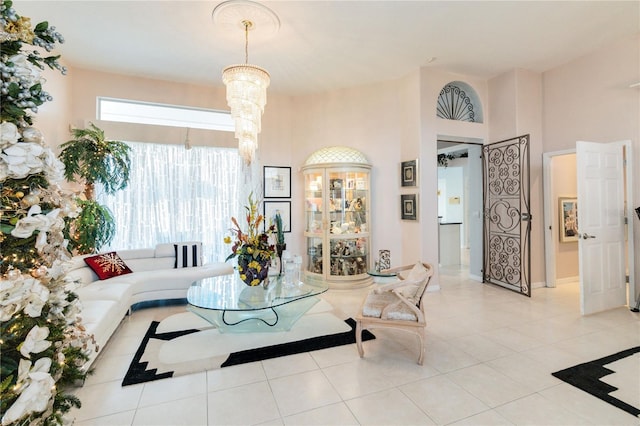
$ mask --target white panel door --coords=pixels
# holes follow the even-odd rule
[[[577,163],[578,214],[579,258],[579,268],[581,296],[581,311],[583,315],[618,307],[626,304],[626,289],[624,203],[624,178],[623,147],[618,144],[605,144],[581,141],[576,143]]]

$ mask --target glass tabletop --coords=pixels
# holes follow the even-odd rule
[[[267,287],[260,286],[250,287],[240,280],[237,273],[232,274],[208,278],[194,282],[187,291],[187,300],[190,305],[205,309],[231,311],[246,311],[266,309],[284,305],[302,299],[318,295],[328,290],[328,285],[323,282],[317,282],[307,283],[301,282],[296,285],[283,283],[283,276],[270,276]]]
[[[368,275],[376,277],[393,277],[397,276],[397,273],[395,272],[387,272],[372,270],[368,270],[367,273]]]

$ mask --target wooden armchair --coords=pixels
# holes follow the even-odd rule
[[[418,364],[422,366],[426,349],[426,324],[423,299],[426,289],[433,274],[433,267],[427,263],[417,263],[417,264],[394,268],[384,271],[389,272],[411,271],[404,278],[398,274],[398,281],[377,287],[369,293],[363,302],[360,312],[356,318],[356,343],[360,357],[364,356],[362,341],[362,331],[366,329],[379,328],[385,328],[396,329],[417,334],[420,341],[420,352],[418,360]]]

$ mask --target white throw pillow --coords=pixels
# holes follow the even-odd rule
[[[414,265],[405,279],[409,281],[417,282],[418,283],[423,281],[427,278],[428,274],[427,270],[422,263],[419,262]]]

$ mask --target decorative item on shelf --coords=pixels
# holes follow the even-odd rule
[[[269,8],[259,3],[246,0],[231,0],[220,3],[213,11],[213,19],[216,24],[226,24],[230,27],[239,26],[244,29],[245,41],[245,63],[226,67],[222,73],[222,79],[227,88],[227,100],[235,126],[235,136],[239,142],[239,152],[244,161],[249,166],[253,160],[257,146],[257,136],[261,129],[261,119],[267,99],[267,88],[270,83],[270,75],[265,69],[248,63],[248,44],[249,32],[263,25],[269,29],[269,27],[279,29],[280,22],[276,14]]]
[[[381,249],[380,251],[379,249],[379,261],[378,263],[379,267],[378,271],[387,270],[385,269],[390,269],[391,265],[390,254],[390,250],[385,249]]]
[[[262,223],[264,219],[263,215],[258,214],[258,208],[259,202],[253,198],[253,192],[248,196],[248,205],[244,207],[246,211],[247,232],[243,231],[235,217],[232,217],[231,220],[235,227],[230,229],[234,239],[230,236],[226,236],[224,240],[227,244],[233,243],[232,252],[225,261],[237,257],[237,270],[242,281],[249,286],[256,286],[261,284],[268,276],[268,270],[272,259],[275,253],[275,247],[269,243],[269,236],[275,232],[275,225],[271,225],[263,232],[259,232]]]

